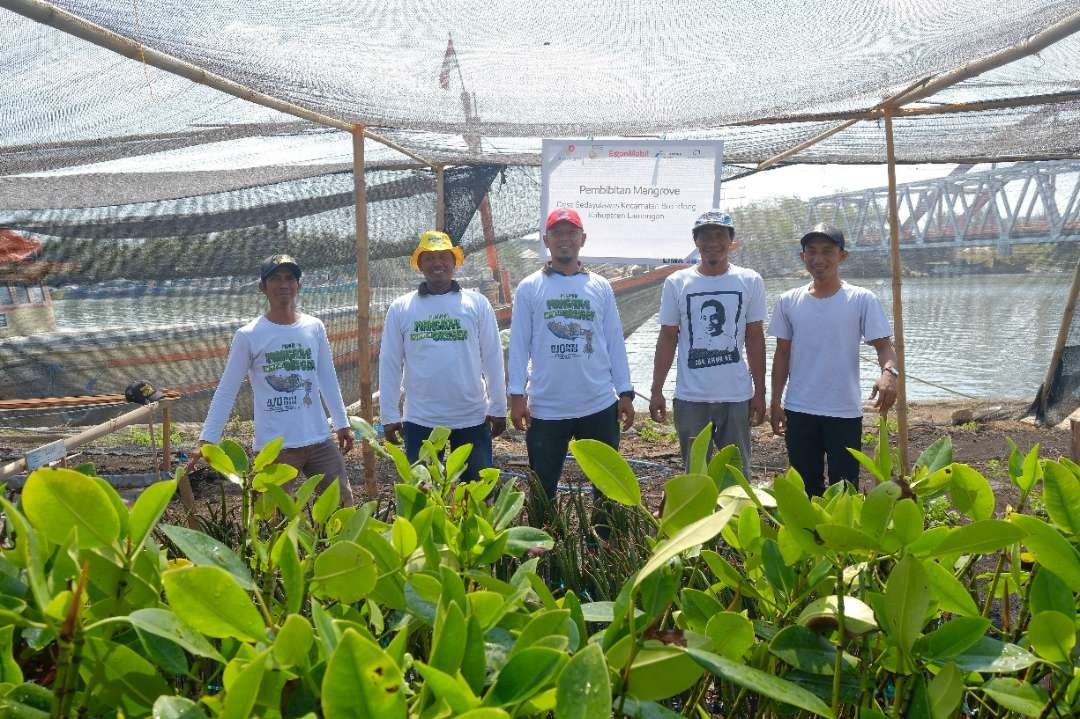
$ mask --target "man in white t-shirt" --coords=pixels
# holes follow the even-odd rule
[[[478,478],[480,470],[493,466],[492,439],[505,431],[506,403],[503,355],[495,313],[486,297],[475,291],[463,289],[453,278],[455,269],[463,263],[463,251],[442,231],[424,231],[410,261],[413,269],[425,275],[417,290],[398,297],[389,307],[384,322],[379,363],[380,412],[387,440],[396,443],[403,435],[407,459],[416,462],[424,439],[438,426],[450,428],[450,446],[473,445],[463,477],[469,481]],[[404,383],[404,414],[397,408]]]
[[[272,439],[283,436],[284,442],[277,461],[295,467],[306,476],[324,474],[324,487],[337,477],[345,506],[354,503],[342,452],[347,453],[354,447],[353,431],[349,426],[325,327],[319,319],[298,311],[297,302],[301,284],[301,267],[292,256],[280,254],[268,258],[261,264],[259,288],[270,305],[267,312],[239,329],[234,335],[223,375],[214,394],[198,444],[218,442],[243,380],[249,379],[253,395],[255,431],[253,450],[257,452]],[[336,443],[331,439],[323,403],[330,412]],[[187,466],[189,472],[196,467],[202,455],[196,450]]]
[[[832,225],[818,224],[801,238],[801,258],[812,278],[812,283],[784,292],[776,303],[768,331],[777,341],[772,367],[772,390],[770,417],[774,433],[784,435],[791,466],[799,472],[810,495],[821,495],[825,490],[825,462],[827,458],[829,485],[843,480],[858,488],[859,464],[847,449],[861,447],[862,405],[860,396],[859,347],[863,340],[875,348],[881,372],[869,397],[883,416],[895,402],[898,371],[896,354],[891,341],[891,328],[878,299],[871,291],[841,281],[839,270],[847,255],[843,233]]]
[[[508,367],[512,422],[517,429],[525,431],[529,462],[548,495],[554,497],[570,439],[596,439],[618,449],[621,419],[623,428],[631,428],[634,418],[634,398],[620,317],[611,285],[606,279],[583,268],[578,258],[586,237],[580,217],[575,210],[555,209],[547,218],[544,239],[551,261],[519,282],[514,296]]]
[[[740,450],[744,472],[749,473],[751,448],[749,427],[763,423],[765,411],[765,347],[763,325],[766,313],[765,283],[757,272],[729,263],[729,254],[735,245],[735,230],[730,213],[715,209],[701,215],[695,222],[691,232],[700,257],[698,265],[671,274],[663,283],[659,320],[661,326],[656,348],[649,412],[658,423],[666,420],[666,400],[662,390],[677,350],[679,359],[673,403],[674,421],[685,466],[689,469],[689,451],[694,439],[710,421],[713,425],[713,442],[709,448],[709,457],[715,448],[735,444]]]

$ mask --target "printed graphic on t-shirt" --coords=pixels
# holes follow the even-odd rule
[[[739,362],[740,358],[736,333],[741,313],[742,291],[714,291],[688,294],[686,308],[689,331],[689,348],[687,363],[689,369],[700,369]]]
[[[593,336],[592,324],[595,319],[595,313],[589,300],[580,298],[574,293],[563,293],[557,298],[547,300],[544,316],[549,330],[554,337],[550,344],[549,350],[552,356],[562,359],[574,358],[584,354],[591,355],[594,350],[592,342]]]
[[[265,411],[274,412],[285,412],[295,409],[299,406],[299,399],[292,395],[302,388],[305,392],[302,402],[306,405],[312,405],[311,392],[313,383],[296,372],[303,371],[315,371],[312,349],[298,343],[283,344],[279,350],[265,352],[265,362],[262,366],[266,381],[280,395],[266,399]]]
[[[446,313],[437,313],[426,319],[415,321],[409,339],[414,342],[429,340],[440,342],[451,341],[465,341],[468,337],[468,330],[462,327],[460,319],[453,317]]]

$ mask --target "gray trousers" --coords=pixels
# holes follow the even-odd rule
[[[344,458],[335,439],[329,439],[320,443],[302,447],[282,449],[276,462],[293,466],[305,477],[323,474],[324,480],[319,487],[320,493],[336,478],[340,479],[339,484],[342,506],[353,506],[354,502]],[[295,479],[287,485],[288,491],[294,492],[301,480]]]
[[[673,402],[673,418],[680,445],[684,467],[689,470],[689,456],[693,440],[709,422],[713,423],[713,441],[709,447],[708,458],[712,458],[714,450],[734,443],[739,450],[742,458],[744,475],[749,479],[750,471],[751,446],[749,414],[749,400],[738,402],[708,402],[688,401],[675,398]]]

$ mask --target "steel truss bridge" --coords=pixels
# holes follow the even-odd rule
[[[902,250],[993,246],[1000,254],[1008,254],[1013,245],[1071,242],[1080,241],[1080,160],[1020,163],[1007,167],[972,173],[966,172],[972,165],[961,165],[948,177],[897,185],[897,196],[900,227],[900,245]],[[850,252],[889,251],[888,188],[875,188],[814,198],[809,201],[809,223],[828,222],[843,230]]]

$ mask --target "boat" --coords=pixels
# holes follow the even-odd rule
[[[173,406],[173,418],[182,421],[202,421],[225,364],[232,336],[248,319],[104,329],[56,329],[48,289],[43,281],[50,267],[32,259],[33,251],[6,254],[0,275],[0,286],[31,288],[25,278],[35,277],[32,296],[37,303],[23,303],[5,312],[17,318],[20,336],[9,330],[0,344],[0,397],[5,400],[121,393],[131,381],[144,380],[158,388],[178,393],[184,398]],[[626,337],[657,311],[662,281],[679,266],[610,266],[598,268],[612,283],[623,324]],[[355,397],[358,384],[356,305],[311,311],[325,323],[338,370],[339,379],[347,398]],[[86,406],[36,414],[20,409],[19,424],[97,423],[116,414],[116,407]],[[510,328],[511,299],[500,294],[501,288],[487,287],[501,331]],[[370,341],[373,379],[376,380],[382,316],[373,306]],[[40,248],[38,241],[20,236],[21,246]],[[250,407],[250,401],[242,398],[238,407]]]

